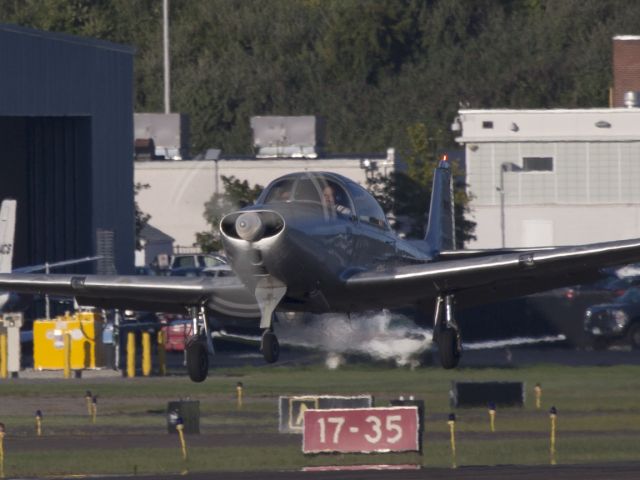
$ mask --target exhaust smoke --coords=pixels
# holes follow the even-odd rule
[[[327,364],[328,368],[335,368],[344,362],[346,357],[356,355],[383,361],[393,361],[400,366],[408,365],[415,366],[419,365],[422,354],[431,348],[432,331],[418,327],[412,320],[405,316],[387,311],[380,312],[360,313],[349,316],[342,314],[329,314],[317,315],[305,314],[283,315],[278,322],[276,330],[282,344],[286,344],[324,351],[328,353]]]

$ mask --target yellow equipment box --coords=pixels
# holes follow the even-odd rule
[[[70,343],[71,369],[75,370],[100,367],[104,365],[102,340],[103,320],[100,314],[96,312],[77,312],[72,315],[68,313],[50,320],[34,320],[33,330],[34,369],[63,369],[65,364],[64,353],[64,335],[69,333]]]

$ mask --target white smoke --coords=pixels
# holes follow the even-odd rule
[[[328,353],[327,366],[333,369],[344,362],[344,357],[350,355],[364,355],[378,360],[395,361],[397,365],[416,364],[419,356],[431,347],[431,330],[420,328],[407,317],[387,311],[353,314],[349,316],[342,314],[305,315],[282,316],[276,329],[281,343],[320,350]]]
[[[508,347],[517,346],[559,342],[566,340],[567,339],[563,334],[558,335],[537,337],[517,337],[500,340],[490,340],[471,343],[463,343],[463,349],[469,350],[492,349],[504,348]]]
[[[276,331],[282,344],[319,350],[327,353],[326,366],[333,369],[345,363],[348,356],[364,356],[383,361],[393,361],[399,366],[418,366],[425,358],[429,358],[432,347],[432,330],[419,327],[410,318],[403,315],[384,310],[379,312],[358,313],[348,316],[344,314],[330,314],[316,315],[306,314],[280,315]],[[498,340],[489,340],[463,344],[463,350],[500,349],[517,346],[559,342],[566,339],[564,335],[537,337],[520,337]]]

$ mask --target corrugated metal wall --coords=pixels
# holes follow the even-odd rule
[[[11,196],[18,198],[17,244],[14,257],[16,266],[96,254],[96,230],[114,231],[115,266],[120,273],[132,272],[134,243],[133,198],[133,49],[123,45],[23,28],[11,25],[0,25],[0,64],[3,73],[0,77],[0,198]]]

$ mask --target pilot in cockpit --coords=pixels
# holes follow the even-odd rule
[[[323,189],[323,201],[327,207],[333,210],[340,215],[349,216],[352,214],[351,209],[340,201],[341,198],[336,199],[336,193],[335,188],[331,185],[326,185]]]

